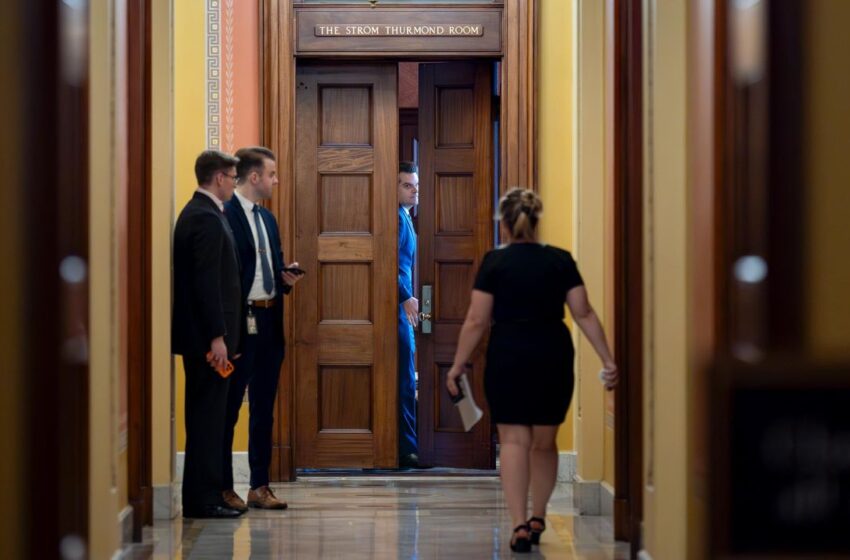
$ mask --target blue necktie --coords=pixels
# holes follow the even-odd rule
[[[261,266],[263,281],[263,287],[266,293],[271,294],[274,288],[274,283],[271,270],[268,259],[266,256],[268,252],[267,248],[267,244],[260,217],[259,209],[259,205],[254,205],[253,209],[254,217],[258,240],[259,248],[259,254],[261,261]]]

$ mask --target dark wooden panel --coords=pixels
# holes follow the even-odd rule
[[[296,241],[294,253],[308,273],[295,292],[295,378],[291,384],[294,394],[295,464],[300,467],[389,467],[397,465],[397,405],[396,338],[385,335],[395,331],[396,308],[388,303],[396,298],[397,257],[394,251],[377,258],[373,248],[393,246],[397,235],[397,195],[394,188],[370,188],[364,197],[356,193],[365,184],[358,180],[367,177],[369,185],[394,185],[397,168],[397,143],[396,66],[386,65],[315,66],[307,65],[298,68],[294,210]],[[370,431],[359,427],[328,428],[324,425],[363,426],[362,412],[350,417],[344,409],[322,413],[320,402],[345,402],[347,382],[322,385],[319,376],[320,366],[370,367],[371,391],[362,392],[368,403]],[[319,160],[337,172],[350,165],[359,171],[359,179],[320,174]],[[350,145],[334,146],[334,142],[364,142],[374,142],[371,165],[362,151],[352,150]],[[358,234],[321,233],[323,225],[368,230]],[[337,190],[352,188],[357,196],[335,196]],[[343,162],[352,155],[360,161]],[[355,206],[356,216],[345,216]],[[345,111],[359,113],[355,116],[345,115]],[[321,113],[320,105],[331,109]],[[323,213],[331,223],[324,222]]]
[[[322,175],[321,180],[321,233],[367,233],[371,231],[371,175]]]
[[[443,235],[434,237],[434,245],[433,249],[435,261],[448,262],[455,260],[465,261],[476,254],[477,246],[476,239],[471,236],[461,236]]]
[[[468,306],[474,275],[472,262],[458,263],[448,263],[436,262],[437,280],[435,288],[436,316],[437,320],[463,320]]]
[[[303,5],[296,6],[296,55],[310,55],[361,56],[365,54],[384,53],[399,54],[417,53],[452,56],[470,56],[481,55],[498,56],[502,54],[502,7],[465,8],[460,9],[445,5],[424,9],[418,6],[404,7],[388,7],[373,11],[368,7],[332,7]],[[316,26],[335,24],[381,25],[385,24],[410,26],[434,24],[446,27],[471,24],[481,26],[481,35],[456,37],[438,36],[423,37],[351,36],[316,36]]]
[[[464,432],[463,423],[458,412],[447,391],[435,391],[435,397],[434,401],[435,409],[435,431],[444,432]],[[446,375],[451,366],[451,362],[434,363],[435,386],[439,388],[445,387],[446,381]]]
[[[364,433],[360,431],[345,431],[339,430],[335,432],[320,432],[321,444],[317,445],[311,457],[310,466],[316,468],[336,468],[342,465],[355,468],[365,468],[374,466],[374,437],[372,433]]]
[[[345,429],[355,429],[371,431],[372,368],[368,366],[350,366],[346,367],[322,365],[319,372],[320,399],[320,423],[319,427],[321,431]]]
[[[473,118],[474,112],[465,109],[472,106],[474,94],[471,88],[438,88],[436,97],[438,106],[436,115],[437,139],[436,148],[466,147],[471,148],[473,144],[474,126]]]
[[[0,299],[3,328],[4,392],[14,406],[2,410],[5,427],[20,430],[16,437],[3,440],[4,455],[1,480],[15,511],[3,534],[15,533],[10,542],[0,545],[6,558],[56,558],[67,535],[80,535],[85,543],[98,522],[90,523],[90,371],[85,351],[91,334],[89,315],[89,278],[63,280],[57,269],[66,256],[80,257],[84,271],[89,263],[89,122],[89,64],[62,56],[78,47],[85,52],[89,43],[89,3],[3,1],[0,10],[5,26],[0,50],[7,74],[3,93],[4,129],[0,134],[5,188],[15,217],[5,216],[1,229],[6,265],[2,274],[3,294]],[[49,154],[50,164],[35,164],[29,154]],[[39,175],[39,188],[31,188],[33,174]],[[112,120],[101,121],[102,130],[109,130]],[[15,484],[14,492],[4,484]]]
[[[400,109],[414,109],[418,108],[418,101],[419,97],[418,86],[419,73],[418,62],[399,62],[398,67],[399,72],[398,81],[398,105]]]
[[[128,98],[127,163],[128,194],[127,209],[128,239],[127,278],[133,279],[127,283],[127,326],[128,478],[128,498],[133,510],[133,542],[142,542],[142,525],[153,525],[151,454],[151,279],[151,223],[151,82],[150,63],[151,3],[147,0],[132,0],[128,2],[127,25],[128,32],[127,91]]]
[[[371,294],[372,290],[370,265],[365,263],[335,263],[331,264],[322,264],[320,270],[321,298],[319,304],[319,317],[321,321],[334,320],[354,320],[371,321]]]
[[[434,465],[474,468],[493,468],[495,461],[490,422],[488,415],[469,433],[456,429],[456,413],[445,399],[445,389],[439,371],[452,362],[461,325],[467,310],[474,273],[483,255],[492,245],[492,150],[490,102],[490,67],[485,64],[464,63],[422,64],[420,69],[420,183],[423,187],[420,197],[419,219],[420,245],[420,284],[434,286],[432,334],[419,333],[417,340],[419,370],[431,374],[420,377],[419,394],[419,442],[420,460]],[[482,376],[473,376],[471,380],[476,400],[484,401]],[[477,352],[471,359],[474,371],[483,371],[483,354]],[[439,142],[456,144],[451,148],[438,148]]]
[[[294,17],[291,0],[260,0],[260,10],[262,37],[258,43],[261,48],[260,63],[262,83],[261,120],[262,142],[277,154],[280,185],[273,193],[271,209],[279,221],[284,253],[289,256],[295,255],[295,197],[296,156],[295,133],[296,129],[295,104],[296,73],[291,36]],[[270,474],[273,481],[290,481],[295,479],[294,443],[295,439],[295,383],[294,352],[289,351],[282,367],[275,416]],[[297,295],[301,289],[299,285],[284,316],[284,330],[288,347],[293,349],[296,332],[294,321]]]
[[[371,261],[373,257],[373,249],[374,239],[370,236],[335,236],[328,235],[318,238],[318,259],[323,262],[330,261]]]
[[[643,264],[643,159],[642,4],[640,0],[615,1],[609,0],[606,9],[607,25],[606,72],[609,88],[606,98],[612,118],[608,124],[609,150],[612,154],[609,171],[614,195],[614,288],[615,292],[614,343],[617,361],[622,373],[615,401],[615,533],[617,538],[633,542],[632,551],[639,550],[642,510],[643,394],[642,390],[643,344],[642,332]]]
[[[370,147],[319,147],[317,152],[318,156],[318,169],[319,173],[371,173],[373,166],[373,149]]]
[[[371,88],[362,86],[356,87],[331,86],[321,86],[320,101],[321,126],[320,144],[324,146],[337,144],[364,145],[371,145]]]
[[[452,173],[470,173],[474,171],[474,167],[469,160],[469,154],[471,150],[467,148],[451,148],[445,148],[437,149],[433,155],[435,159],[435,167],[441,171],[439,172],[445,174]]]
[[[436,233],[459,233],[472,234],[475,221],[475,200],[474,186],[471,175],[455,175],[439,174],[437,178],[437,191],[435,195],[437,200]]]
[[[348,363],[369,364],[373,362],[373,345],[374,327],[370,324],[353,324],[349,322],[340,323],[330,322],[324,322],[319,325],[317,341],[319,346],[318,357],[319,362],[327,364],[336,363]]]
[[[412,161],[415,159],[414,154],[414,142],[418,140],[418,109],[401,109],[399,113],[399,161]]]

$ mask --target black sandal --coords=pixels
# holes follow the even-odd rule
[[[510,543],[510,549],[515,552],[531,552],[531,541],[529,536],[523,537],[517,536],[515,540],[513,538]],[[531,533],[529,526],[526,524],[521,524],[514,529],[513,532],[515,534],[524,529],[530,536]]]
[[[531,517],[527,523],[528,528],[529,526],[530,538],[530,542],[535,545],[539,544],[542,532],[544,532],[546,528],[545,519],[538,517]],[[537,523],[543,527],[539,530],[534,529],[531,525],[531,523]]]

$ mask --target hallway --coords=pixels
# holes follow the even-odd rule
[[[133,546],[132,559],[244,559],[299,558],[392,559],[509,558],[513,556],[507,546],[510,523],[497,477],[384,476],[380,477],[342,477],[304,476],[295,483],[275,486],[278,495],[289,502],[290,508],[283,512],[252,510],[238,520],[185,520],[156,521],[153,528],[146,528],[144,543]],[[611,518],[602,516],[578,516],[573,507],[572,484],[560,483],[553,496],[541,545],[529,558],[607,560],[628,558],[628,543],[614,543]],[[244,496],[248,487],[236,487],[237,492]]]

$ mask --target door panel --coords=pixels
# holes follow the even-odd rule
[[[298,68],[296,101],[295,256],[308,273],[299,284],[295,307],[295,376],[296,466],[318,468],[341,467],[391,467],[397,464],[396,286],[397,252],[380,249],[396,246],[397,222],[396,166],[397,142],[396,65],[346,66],[304,66]]]
[[[492,152],[490,110],[490,65],[485,63],[420,64],[420,83],[419,131],[420,137],[419,284],[433,287],[431,334],[417,333],[419,381],[419,408],[418,423],[420,460],[426,464],[464,468],[494,468],[495,461],[489,413],[468,433],[464,432],[459,417],[445,389],[445,376],[453,361],[457,339],[468,305],[474,277],[483,255],[492,245]],[[483,379],[484,355],[479,351],[472,359],[472,367],[468,373],[476,400],[484,406]]]

